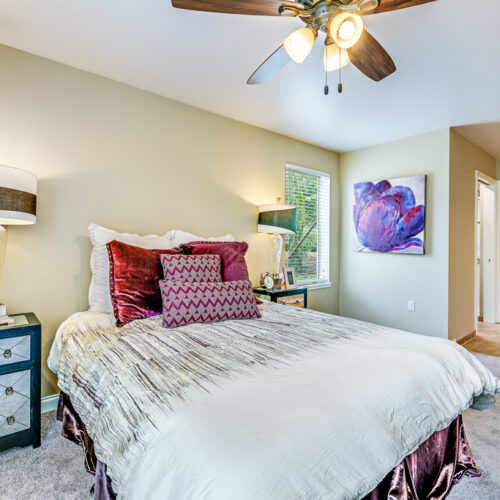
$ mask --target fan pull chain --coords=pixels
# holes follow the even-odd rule
[[[342,50],[340,46],[339,47],[339,78],[338,89],[338,93],[342,93],[343,89],[341,78],[342,66]]]
[[[324,52],[324,59],[325,73],[325,77],[324,94],[325,96],[329,94],[328,77],[327,64],[326,49]]]

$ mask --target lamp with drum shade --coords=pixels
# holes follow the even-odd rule
[[[272,273],[276,289],[281,287],[280,266],[283,243],[282,235],[291,234],[295,234],[296,230],[296,214],[297,210],[295,206],[282,204],[280,202],[279,197],[276,204],[259,205],[258,228],[258,232],[271,233],[273,240],[273,254]]]
[[[36,223],[37,181],[37,177],[31,172],[21,169],[5,165],[0,165],[0,272],[2,272],[5,260],[7,241],[7,229],[3,226],[14,225],[30,225]],[[10,324],[14,322],[6,315],[6,306],[0,303],[0,325]]]

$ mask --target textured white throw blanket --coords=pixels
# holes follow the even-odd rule
[[[48,363],[59,376],[59,385],[70,397],[95,443],[97,457],[106,463],[120,498],[240,500],[253,499],[356,499],[369,493],[396,465],[436,431],[445,428],[472,403],[474,397],[500,392],[500,382],[475,358],[454,342],[399,331],[346,318],[264,303],[262,319],[189,326],[177,329],[162,329],[159,318],[137,321],[117,331],[108,315],[78,313],[60,327]],[[108,365],[119,361],[124,365],[120,373],[114,373]],[[144,396],[144,380],[155,386]],[[127,422],[134,422],[133,429],[127,432]],[[120,347],[122,342],[129,346],[126,351]],[[154,345],[160,354],[152,354]],[[113,420],[122,424],[113,428]],[[105,408],[116,397],[115,404]]]

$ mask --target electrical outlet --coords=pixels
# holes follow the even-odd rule
[[[413,300],[408,300],[408,311],[413,312],[415,312],[415,301]]]

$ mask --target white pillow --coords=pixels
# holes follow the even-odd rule
[[[172,240],[169,234],[161,235],[151,235],[141,236],[136,234],[120,233],[92,223],[88,228],[93,247],[90,264],[92,273],[92,277],[89,289],[89,310],[109,313],[113,311],[110,294],[109,279],[109,259],[106,244],[114,240],[135,246],[148,249],[168,249],[173,248]]]
[[[235,240],[233,234],[227,234],[223,236],[217,237],[210,237],[206,238],[202,237],[180,230],[172,230],[167,233],[171,238],[172,242],[172,247],[175,248],[183,244],[189,243],[193,241],[213,241],[232,242]]]

